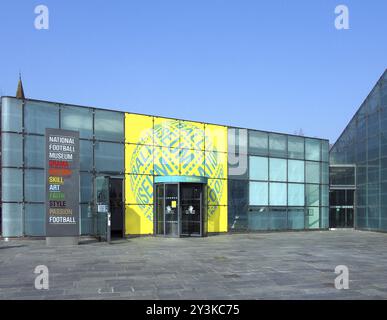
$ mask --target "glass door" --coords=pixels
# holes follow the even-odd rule
[[[165,191],[164,206],[164,234],[170,236],[174,236],[178,237],[180,235],[179,226],[179,184],[164,184]]]
[[[346,226],[349,228],[353,228],[354,226],[354,209],[352,208],[347,208],[346,211]]]
[[[155,185],[155,197],[154,226],[155,234],[175,237],[184,236],[202,236],[207,234],[204,224],[206,223],[204,205],[204,195],[206,190],[204,184],[188,183],[160,183]]]
[[[95,178],[95,190],[94,194],[95,198],[95,205],[96,207],[94,219],[95,223],[94,224],[95,235],[103,241],[109,241],[110,237],[110,231],[108,231],[108,215],[110,211],[110,197],[109,190],[110,178],[107,176],[99,176]]]
[[[155,234],[158,235],[164,235],[164,226],[165,222],[164,217],[164,202],[165,204],[164,197],[164,191],[165,189],[164,184],[157,184],[156,186],[155,199],[155,222],[154,226]]]
[[[111,215],[111,234],[112,238],[124,238],[124,217],[123,194],[123,179],[116,177],[110,177],[109,182],[109,211]]]
[[[203,190],[203,186],[200,184],[181,184],[180,187],[181,214],[181,235],[186,236],[201,236],[203,232],[202,231],[202,210]]]
[[[354,190],[350,189],[339,189],[337,190],[330,190],[330,228],[354,228]]]
[[[330,210],[330,227],[335,228],[345,228],[346,226],[346,210],[345,208],[335,207],[331,207]]]
[[[353,228],[354,224],[354,217],[353,219],[354,213],[354,209],[352,208],[348,208],[336,206],[337,207],[331,207],[330,210],[330,227],[333,228]]]

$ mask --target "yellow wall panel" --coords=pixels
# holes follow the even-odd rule
[[[154,146],[162,146],[174,148],[179,148],[179,120],[164,118],[154,117]]]
[[[179,175],[179,167],[180,165],[179,160],[179,156],[180,150],[176,148],[154,147],[154,174],[163,176],[172,175]]]
[[[227,180],[223,179],[208,179],[207,192],[207,202],[209,206],[227,205],[228,199],[228,184]]]
[[[125,205],[125,233],[128,235],[138,235],[153,234],[153,205]]]
[[[227,152],[228,137],[227,132],[227,127],[223,126],[214,125],[206,124],[205,127],[205,147],[206,151],[210,151]]]
[[[142,174],[153,174],[153,146],[145,145],[125,144],[125,173]]]
[[[127,143],[142,144],[146,144],[153,145],[153,133],[152,135],[153,127],[153,117],[149,116],[133,114],[125,113],[125,140]]]
[[[205,169],[204,168],[205,163],[204,160],[204,151],[195,150],[181,149],[180,152],[180,173],[181,175],[192,176],[204,176]]]
[[[153,175],[125,175],[125,203],[130,204],[139,204],[146,205],[153,204]]]
[[[228,175],[228,164],[227,153],[223,153],[211,151],[206,151],[205,154],[205,174],[208,178],[212,178],[227,179]]]
[[[204,124],[195,122],[185,121],[180,121],[180,148],[187,149],[204,150]]]
[[[228,207],[226,206],[216,206],[214,207],[208,207],[208,232],[227,232],[228,230]]]

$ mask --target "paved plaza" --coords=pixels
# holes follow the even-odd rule
[[[171,238],[147,237],[118,240],[110,244],[87,241],[76,247],[47,247],[43,240],[22,240],[0,241],[0,299],[387,299],[387,234],[356,231],[287,232],[220,235],[203,238]],[[34,283],[36,275],[33,271],[37,265],[46,265],[49,270],[49,290],[35,290]],[[334,280],[337,276],[334,272],[336,265],[346,265],[349,270],[349,290],[336,290]]]

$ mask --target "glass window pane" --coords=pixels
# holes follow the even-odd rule
[[[248,205],[248,181],[232,180],[228,180],[228,205],[231,206],[240,207],[244,207]]]
[[[261,155],[265,156],[268,155],[268,134],[264,132],[255,131],[249,130],[249,154],[257,155]]]
[[[306,139],[305,142],[305,156],[306,160],[311,160],[320,161],[320,140],[314,139]]]
[[[270,205],[281,205],[286,206],[287,202],[287,185],[284,183],[270,183]]]
[[[288,136],[288,156],[289,158],[300,159],[304,159],[304,138],[302,137]]]
[[[229,230],[232,231],[240,231],[244,230],[244,231],[248,229],[248,208],[246,207],[228,206],[228,220]]]
[[[309,183],[320,183],[320,164],[317,162],[306,162],[306,182]]]
[[[10,201],[21,202],[23,194],[22,189],[23,183],[22,178],[23,180],[22,170],[6,168],[2,168],[2,201]]]
[[[2,133],[2,165],[5,166],[22,167],[22,135],[10,133]]]
[[[7,203],[2,203],[2,237],[15,237],[23,235],[23,219],[22,206],[21,204]]]
[[[321,206],[329,206],[329,186],[327,185],[322,185],[321,188],[321,194],[322,192],[321,199]]]
[[[43,204],[26,204],[25,207],[25,234],[28,236],[45,236],[45,205]]]
[[[232,180],[228,180],[228,212],[229,228],[233,230],[239,230],[247,228],[247,216],[249,196],[248,185],[249,187],[248,181]]]
[[[332,190],[331,195],[331,200],[330,204],[333,206],[340,206],[346,204],[346,190]]]
[[[62,106],[61,111],[61,128],[68,130],[80,131],[80,138],[84,138],[91,139],[93,135],[93,110],[89,108],[69,106]]]
[[[307,184],[306,187],[306,205],[309,206],[319,206],[320,204],[320,189],[319,185],[313,185]]]
[[[29,202],[44,202],[45,200],[45,174],[44,170],[25,170],[25,200]]]
[[[379,127],[379,121],[378,112],[376,112],[369,115],[367,123],[368,124],[367,129],[368,137],[371,137],[377,135],[378,131],[380,130]]]
[[[274,134],[270,134],[269,137],[269,151],[271,156],[276,157],[286,157],[287,155],[287,137],[284,135]]]
[[[92,191],[93,193],[93,185],[92,174],[86,173],[81,173],[80,176],[80,202],[84,203],[87,202],[92,202],[93,200]]]
[[[306,221],[306,227],[309,229],[318,229],[319,227],[319,207],[309,207],[307,208]]]
[[[80,221],[81,227],[81,235],[94,235],[94,220],[92,214],[92,209],[90,204],[83,204],[79,207],[81,207],[81,217]]]
[[[321,142],[322,144],[322,161],[327,162],[329,161],[329,142],[327,141],[323,141]]]
[[[228,152],[233,152],[238,153],[239,151],[239,146],[238,133],[239,129],[229,127],[228,130]]]
[[[366,137],[366,117],[359,114],[357,117],[357,123],[356,136],[356,140],[360,141],[365,139]],[[362,108],[358,111],[360,112]]]
[[[2,99],[1,113],[2,113],[1,119],[2,121],[2,125],[1,127],[3,131],[9,131],[22,132],[22,100],[11,98],[6,97]]]
[[[250,180],[268,180],[268,158],[262,157],[249,156],[249,169]]]
[[[288,228],[291,229],[304,229],[304,216],[305,218],[304,208],[289,208],[288,211]]]
[[[291,182],[304,182],[305,178],[305,163],[304,161],[296,160],[288,160],[288,181]]]
[[[58,105],[54,104],[50,104],[41,102],[27,102],[25,106],[25,111],[24,115],[25,119],[25,128],[26,132],[31,133],[45,134],[45,128],[59,128],[59,109]]]
[[[248,174],[248,156],[244,154],[238,154],[236,158],[232,158],[231,154],[229,152],[228,157],[228,178],[230,179],[247,180],[249,179]],[[230,162],[236,161],[236,163],[232,163]]]
[[[367,150],[368,160],[371,160],[376,159],[379,157],[380,149],[379,143],[379,139],[375,137],[369,137],[365,143],[367,144]]]
[[[119,112],[115,112],[100,110],[95,110],[95,122],[94,126],[95,134],[95,138],[100,140],[117,141],[124,141],[124,126],[123,128],[124,120],[124,114]]]
[[[332,185],[344,186],[349,185],[354,185],[355,183],[355,167],[353,166],[332,166],[329,168],[330,182],[328,182]],[[366,177],[366,171],[364,166],[358,166],[357,173],[357,180],[358,184],[363,182],[363,178],[358,176],[364,174],[364,180]],[[326,172],[323,173],[326,174]],[[383,166],[383,161],[382,164]]]
[[[275,208],[269,207],[268,210],[268,215],[270,220],[269,227],[270,230],[282,230],[287,229],[287,209],[285,208]]]
[[[102,142],[96,142],[95,147],[95,167],[98,172],[124,172],[124,145],[122,144]]]
[[[268,208],[262,207],[258,208],[254,208],[248,212],[248,229],[251,230],[268,230],[269,228],[270,222],[270,218],[267,209]]]
[[[287,177],[287,160],[283,159],[279,159],[271,158],[269,159],[270,163],[270,167],[269,165],[270,171],[270,176],[269,176],[271,181],[286,181]]]
[[[325,229],[329,228],[329,207],[321,207],[321,228],[325,228]]]
[[[247,154],[248,150],[247,149],[247,129],[228,128],[228,151],[229,153],[242,154]]]
[[[80,170],[85,171],[91,171],[93,168],[93,143],[89,141],[81,140],[80,141]]]
[[[291,206],[304,206],[305,202],[304,185],[305,184],[288,184],[288,205]]]
[[[329,182],[329,163],[322,163],[321,166],[322,175],[321,178],[321,183],[324,184],[328,184]]]
[[[252,205],[267,205],[268,203],[268,183],[266,182],[250,182],[249,185],[250,186],[249,191],[249,204]]]
[[[25,136],[25,155],[24,153],[25,161],[25,166],[29,167],[33,167],[44,168],[45,166],[45,138],[42,136]]]

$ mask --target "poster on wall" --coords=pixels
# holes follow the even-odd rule
[[[79,236],[79,170],[79,132],[66,130],[48,128],[46,131],[46,229],[46,237],[75,237]]]

